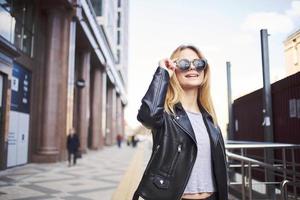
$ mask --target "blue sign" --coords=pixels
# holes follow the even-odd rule
[[[12,80],[11,89],[12,93],[11,102],[11,110],[20,112],[25,113],[29,113],[30,111],[30,94],[31,76],[31,72],[20,65],[14,62],[13,67]]]

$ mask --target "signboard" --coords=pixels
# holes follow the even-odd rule
[[[29,116],[30,108],[30,93],[31,73],[27,70],[15,62],[13,66],[12,80],[11,91],[12,89],[11,103],[11,107],[9,125],[8,146],[7,167],[10,167],[27,163],[28,151],[29,122],[30,114]]]

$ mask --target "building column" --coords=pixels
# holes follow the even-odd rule
[[[117,95],[116,108],[116,129],[117,129],[116,133],[119,134],[123,135],[122,126],[122,104],[121,99],[119,95]]]
[[[107,75],[105,71],[104,70],[100,72],[103,74],[101,75],[102,79],[101,96],[100,98],[102,99],[101,110],[101,130],[99,134],[100,142],[100,148],[102,148],[104,146],[105,142],[105,138],[107,126],[107,120],[106,116],[107,112],[106,105],[107,107]]]
[[[77,123],[76,132],[78,133],[80,141],[80,149],[82,152],[86,152],[87,146],[88,130],[89,126],[90,110],[90,104],[89,106],[90,100],[90,66],[91,52],[88,50],[83,50],[78,52],[77,57],[77,80],[84,81],[84,86],[82,87],[78,86],[77,93],[78,102],[77,107]]]
[[[52,8],[47,11],[46,29],[47,27],[46,45],[44,57],[45,57],[43,76],[44,76],[43,83],[42,95],[43,93],[40,117],[41,117],[41,131],[39,134],[39,138],[37,146],[37,156],[32,160],[39,162],[53,162],[59,160],[59,155],[61,134],[65,134],[65,131],[60,126],[67,121],[60,115],[66,112],[66,107],[60,105],[65,104],[67,83],[67,65],[66,58],[68,57],[67,44],[69,39],[66,39],[66,35],[69,25],[66,21],[66,13],[63,9],[57,8]]]
[[[121,104],[121,123],[122,121],[121,126],[121,130],[124,137],[125,135],[125,125],[124,112],[125,106],[123,106],[122,102]]]
[[[103,86],[102,77],[102,72],[100,68],[98,67],[94,67],[92,68],[91,77],[91,110],[90,127],[90,131],[91,141],[90,148],[93,149],[97,149],[102,147],[103,145],[103,136],[101,131],[102,123],[101,116],[102,118],[102,100],[103,102],[102,95]]]
[[[107,124],[105,141],[107,145],[111,145],[114,144],[115,140],[116,132],[116,92],[112,84],[109,84],[107,88],[107,96],[106,117],[107,122],[105,123]]]

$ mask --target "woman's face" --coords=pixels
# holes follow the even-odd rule
[[[189,89],[198,88],[201,84],[204,78],[204,70],[200,71],[198,71],[196,70],[194,65],[191,63],[191,67],[186,71],[181,71],[181,70],[177,68],[175,72],[176,74],[176,76],[181,86],[184,90]],[[197,54],[192,50],[188,48],[186,49],[185,49],[180,52],[177,60],[183,59],[187,59],[190,61],[192,61],[199,58]]]

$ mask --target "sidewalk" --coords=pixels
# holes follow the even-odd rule
[[[60,199],[65,200],[123,200],[130,199],[141,177],[145,163],[145,147],[141,144],[136,148],[129,147],[123,144],[121,150],[116,146],[106,147],[102,150],[96,151],[91,151],[83,155],[83,158],[78,160],[77,166],[68,167],[67,162],[56,163],[52,164],[28,164],[24,166],[17,167],[0,172],[0,199],[3,200],[42,200],[56,200]]]

